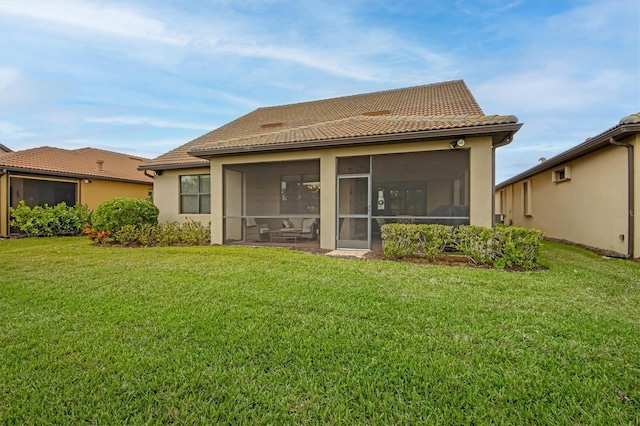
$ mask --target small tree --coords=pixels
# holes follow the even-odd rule
[[[124,226],[129,225],[138,228],[146,224],[151,225],[157,224],[157,218],[159,213],[158,209],[150,200],[146,200],[133,198],[115,198],[104,202],[97,207],[91,215],[91,224],[95,231],[113,233]]]

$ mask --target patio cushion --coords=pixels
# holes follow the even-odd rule
[[[303,218],[301,222],[301,228],[304,230],[309,230],[315,225],[316,219],[314,218]]]
[[[303,223],[304,219],[302,218],[289,218],[289,222],[291,223],[293,228],[297,229],[301,229],[304,227]]]

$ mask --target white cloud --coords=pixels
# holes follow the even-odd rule
[[[15,15],[50,22],[94,32],[100,32],[118,36],[136,38],[174,45],[186,45],[189,40],[188,36],[169,32],[163,22],[143,16],[132,9],[115,6],[108,6],[96,2],[76,1],[7,1],[2,3],[2,14]]]
[[[506,11],[515,7],[522,3],[522,0],[456,0],[455,5],[457,9],[469,15],[483,17],[490,17]]]
[[[222,5],[216,14],[205,19],[176,13],[171,16],[171,22],[150,16],[151,11],[133,8],[127,3],[121,4],[78,1],[41,1],[27,0],[3,2],[2,13],[57,24],[39,27],[60,32],[100,33],[125,39],[148,41],[188,48],[197,54],[243,58],[268,59],[275,63],[285,61],[340,77],[361,81],[377,82],[396,81],[403,75],[406,82],[428,73],[437,79],[451,63],[448,56],[402,38],[395,34],[372,27],[357,19],[357,10],[349,6],[340,7],[339,15],[333,8],[319,8],[301,5],[298,11],[302,16],[292,16],[291,29],[276,28],[261,18],[232,12]],[[126,44],[124,54],[153,62],[157,56],[164,65],[180,66],[175,60],[182,57],[184,51],[172,56],[165,52],[152,49],[133,51]],[[308,22],[330,27],[330,31],[307,33],[309,26],[295,23]],[[155,14],[162,17],[162,10]]]
[[[20,82],[23,78],[22,72],[18,69],[14,67],[6,66],[0,66],[0,93],[6,90]]]
[[[32,137],[38,134],[31,132],[26,129],[22,127],[6,121],[0,121],[0,140],[7,140],[20,139]]]
[[[114,116],[110,117],[88,117],[83,121],[90,123],[95,123],[129,125],[144,125],[153,127],[181,129],[206,130],[211,130],[213,127],[209,124],[201,124],[185,122],[180,122],[146,117],[124,116]]]

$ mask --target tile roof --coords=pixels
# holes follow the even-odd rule
[[[5,169],[73,177],[90,178],[151,184],[154,180],[136,168],[147,159],[109,151],[92,148],[84,148],[72,150],[44,146],[36,148],[13,152],[0,153],[0,169]],[[97,163],[102,160],[101,170]]]
[[[363,136],[392,135],[413,132],[518,123],[516,116],[485,116],[463,80],[441,83],[285,105],[260,108],[225,125],[141,165],[141,169],[146,168],[207,166],[209,161],[191,156],[204,151],[227,150],[233,148],[246,148],[250,153],[251,147],[260,146],[267,150],[282,145],[316,141],[318,146],[322,146],[322,141],[351,138]]]

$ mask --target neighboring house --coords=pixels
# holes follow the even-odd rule
[[[10,152],[12,152],[12,150],[5,146],[6,145],[0,144],[0,154]]]
[[[420,223],[467,223],[489,227],[493,224],[494,149],[509,143],[521,126],[513,115],[485,115],[462,80],[415,87],[258,109],[184,145],[141,165],[140,170],[155,170],[154,190],[161,221],[211,220],[213,245],[253,239],[287,240],[292,234],[280,231],[286,225],[299,230],[299,238],[314,241],[323,249],[346,248],[370,248],[382,223],[397,221]],[[247,228],[256,224],[261,228],[259,234]]]
[[[95,209],[102,202],[115,197],[147,198],[153,189],[153,178],[136,168],[146,159],[108,151],[91,148],[68,150],[45,146],[21,151],[0,153],[0,236],[7,236],[10,232],[8,207],[16,207],[22,199],[30,207],[47,204],[52,206],[64,201],[68,205],[85,204],[91,209]]]
[[[636,170],[640,160],[640,112],[624,118],[614,127],[496,186],[496,213],[504,215],[505,223],[540,229],[549,237],[568,241],[607,251],[634,257],[640,257],[640,238],[636,235],[640,227],[640,211],[638,206],[640,191],[640,174]]]

